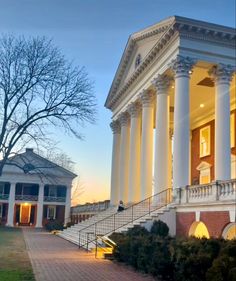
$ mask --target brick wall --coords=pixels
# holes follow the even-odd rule
[[[215,142],[214,138],[215,132],[215,123],[213,119],[212,121],[208,122],[201,126],[193,130],[192,129],[191,150],[191,183],[196,185],[196,181],[199,180],[200,173],[201,172],[196,169],[199,164],[203,161],[204,161],[212,165],[211,170],[211,180],[212,182],[215,178],[214,171],[214,150]],[[210,126],[211,135],[210,140],[211,138],[210,155],[203,157],[200,158],[200,129],[205,128],[203,127]],[[234,118],[235,116],[235,133],[236,131],[236,110],[234,110],[230,112],[235,113]],[[236,156],[236,146],[231,149],[231,153],[235,154]],[[236,143],[236,132],[235,134],[235,145]]]
[[[223,230],[228,223],[230,223],[229,211],[217,211],[215,212],[201,212],[200,216],[200,220],[205,224],[208,230],[210,236],[215,237],[220,237],[222,234]]]
[[[230,222],[229,212],[227,211],[208,211],[206,212],[201,212],[200,215],[200,221],[204,223],[206,226],[211,237],[219,237],[221,236],[223,231],[227,224],[231,223]],[[176,235],[179,236],[187,236],[189,235],[189,231],[192,224],[195,220],[195,212],[177,212],[176,215]]]
[[[195,220],[195,212],[182,213],[178,213],[177,211],[176,216],[176,235],[179,236],[188,236],[189,231],[190,227]]]

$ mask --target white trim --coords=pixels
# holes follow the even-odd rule
[[[56,217],[56,206],[52,205],[48,205],[47,210],[47,219],[50,219],[49,214],[49,210],[50,208],[54,210],[53,213],[54,211],[53,217],[54,221]]]
[[[225,239],[227,239],[227,235],[229,230],[232,226],[236,226],[236,223],[234,222],[230,223],[224,228],[224,229],[222,233],[222,237]]]

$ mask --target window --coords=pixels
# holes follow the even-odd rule
[[[0,183],[0,195],[4,194],[4,183]]]
[[[3,209],[3,205],[1,203],[0,205],[0,218],[2,218]]]
[[[210,155],[210,126],[206,126],[208,127],[205,127],[201,129],[200,130],[200,157],[204,157]]]
[[[196,169],[200,171],[199,182],[201,184],[207,184],[211,182],[211,165],[208,163],[204,161],[200,163]]]
[[[56,206],[48,206],[47,213],[47,219],[55,219],[56,217]]]
[[[49,191],[48,196],[51,197],[57,197],[57,190],[56,186],[49,186]]]
[[[231,148],[234,147],[235,147],[235,113],[232,113],[230,117],[230,134]]]
[[[141,61],[141,56],[142,55],[138,54],[135,60],[135,68],[136,68],[140,65]]]

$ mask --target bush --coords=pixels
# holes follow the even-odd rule
[[[165,237],[168,236],[169,232],[169,228],[166,223],[165,223],[160,220],[156,221],[154,221],[154,222],[151,229],[151,233],[154,234],[155,234],[161,237]]]
[[[206,280],[209,281],[235,281],[236,279],[236,266],[235,268],[236,262],[236,240],[222,242],[222,250],[221,248],[220,254],[213,262],[212,267],[207,271],[206,276]]]
[[[49,231],[59,230],[63,230],[64,229],[63,225],[64,224],[56,220],[50,220],[45,224],[45,228]]]

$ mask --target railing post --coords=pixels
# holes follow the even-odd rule
[[[97,249],[98,241],[97,243],[98,237],[96,235],[96,242],[95,246],[96,244],[95,253],[95,258],[97,258]]]
[[[88,240],[89,233],[87,233],[87,248],[86,246],[88,252],[88,242],[89,238]]]
[[[80,242],[80,230],[79,233],[79,249],[81,247]]]
[[[133,204],[131,209],[132,219],[132,223],[133,221]]]
[[[151,208],[151,197],[149,197],[148,202],[149,207],[148,205],[149,210],[149,214],[150,216]]]
[[[115,231],[115,215],[114,213],[113,220],[113,231]]]

